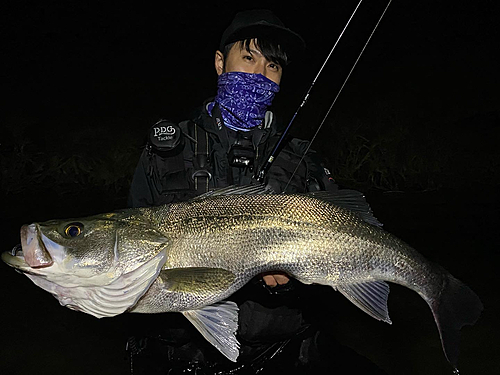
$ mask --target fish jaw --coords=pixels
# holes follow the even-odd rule
[[[29,225],[23,225],[20,230],[22,250],[22,256],[24,257],[24,261],[32,268],[38,268],[51,266],[53,264],[53,260],[44,243],[41,239],[40,230],[38,224],[33,224]]]
[[[73,263],[72,257],[68,255],[68,249],[45,236],[37,222],[29,225],[23,225],[20,230],[21,238],[21,245],[17,245],[9,252],[2,252],[1,257],[2,261],[24,274],[29,278],[38,286],[57,297],[59,295],[63,296],[67,293],[66,289],[81,286],[97,286],[111,284],[122,272],[115,267],[111,267],[107,272],[95,275],[89,274],[82,277],[75,274],[76,270],[72,267]]]
[[[34,223],[29,225],[23,225],[20,230],[21,244],[16,246],[9,252],[2,253],[1,258],[5,263],[12,267],[17,269],[22,272],[33,274],[44,274],[48,273],[50,269],[57,266],[57,264],[62,262],[66,255],[66,248],[52,241],[42,233],[38,224]]]

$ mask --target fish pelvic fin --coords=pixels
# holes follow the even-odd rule
[[[468,287],[450,274],[447,273],[445,279],[443,288],[437,299],[426,300],[430,306],[438,328],[444,352],[448,361],[457,372],[457,365],[459,352],[460,332],[461,328],[466,325],[473,325],[478,319],[483,309],[483,306],[478,296]]]
[[[368,282],[336,286],[336,289],[341,293],[355,305],[363,311],[374,318],[390,324],[392,323],[389,317],[387,302],[390,290],[388,284],[383,281],[371,281],[373,282]]]
[[[236,337],[235,333],[238,327],[238,308],[235,302],[228,301],[222,301],[197,310],[192,310],[181,312],[198,330],[202,335],[224,355],[235,363],[239,353],[239,349],[240,345]]]

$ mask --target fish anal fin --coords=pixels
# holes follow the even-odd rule
[[[369,315],[376,319],[392,324],[388,312],[387,301],[389,293],[389,285],[383,281],[373,281],[369,282],[359,283],[354,284],[338,285],[336,287],[339,292],[340,292],[354,304]]]
[[[231,361],[235,362],[239,354],[239,343],[236,338],[235,333],[238,327],[238,308],[235,302],[228,301],[224,301],[201,308],[197,310],[192,310],[181,312],[198,330],[203,336],[206,339]]]
[[[226,290],[231,286],[235,279],[234,273],[221,268],[195,267],[190,267],[188,268],[179,268],[163,270],[161,271],[160,276],[166,288],[173,292],[212,294],[217,294]]]

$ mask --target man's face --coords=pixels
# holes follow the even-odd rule
[[[238,42],[233,45],[225,61],[222,52],[216,50],[215,61],[215,65],[218,76],[219,75],[225,72],[239,72],[261,74],[278,84],[280,83],[282,74],[282,67],[277,63],[267,60],[256,46],[253,39],[250,44],[250,53],[244,48],[242,48],[242,42]]]

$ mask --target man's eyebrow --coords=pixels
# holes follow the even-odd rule
[[[249,49],[249,52],[252,53],[259,54],[257,55],[261,55],[263,54],[259,51],[254,49]]]

